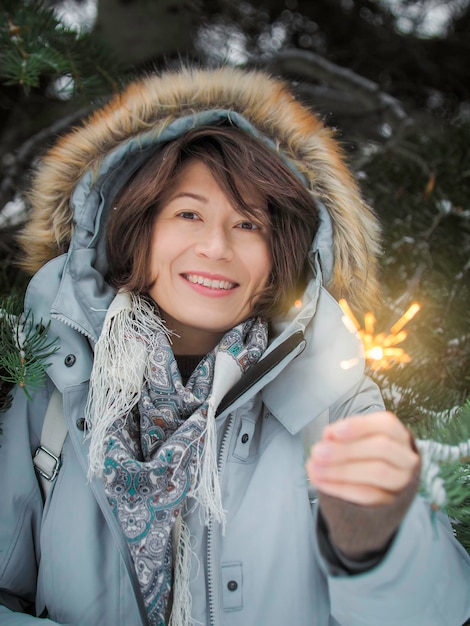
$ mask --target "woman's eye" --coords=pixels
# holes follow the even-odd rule
[[[194,220],[198,218],[197,214],[191,211],[183,211],[179,213],[178,216],[184,218],[182,219]]]
[[[246,230],[259,230],[260,226],[252,222],[246,221],[239,223],[238,226],[240,228]]]

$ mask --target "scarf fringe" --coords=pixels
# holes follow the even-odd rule
[[[237,382],[241,374],[240,369],[232,367],[232,358],[219,351],[216,356],[212,392],[208,402],[208,411],[205,430],[202,436],[204,440],[203,463],[199,467],[199,473],[193,495],[194,499],[201,504],[202,523],[208,526],[212,519],[222,526],[222,534],[225,534],[225,510],[223,509],[221,487],[218,472],[217,431],[215,419],[216,410],[226,392]]]
[[[191,618],[192,604],[192,599],[190,589],[191,554],[192,554],[190,530],[180,514],[175,524],[174,531],[175,552],[174,567],[173,604],[169,621],[168,626],[188,626],[193,623]]]
[[[116,421],[125,418],[139,401],[144,378],[147,374],[147,356],[152,347],[152,342],[157,333],[162,331],[169,335],[168,331],[150,303],[140,297],[126,293],[118,293],[108,310],[100,337],[95,347],[94,363],[90,381],[90,387],[85,410],[87,429],[90,442],[88,478],[101,475],[104,468],[105,448],[103,443]]]
[[[203,449],[201,455],[201,463],[198,463],[198,474],[196,478],[194,491],[191,495],[201,506],[202,521],[207,527],[212,520],[222,525],[223,534],[225,530],[225,511],[222,504],[222,496],[218,470],[217,445],[217,432],[215,418],[215,413],[217,406],[212,395],[209,400],[206,427],[202,435],[204,442]]]

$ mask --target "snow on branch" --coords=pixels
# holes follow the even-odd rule
[[[65,117],[61,118],[46,128],[42,129],[34,135],[26,140],[15,151],[4,156],[4,176],[0,184],[0,215],[5,206],[14,198],[18,195],[19,183],[24,175],[31,167],[34,160],[44,149],[47,145],[56,140],[58,136],[90,112],[90,108],[83,108]]]
[[[357,113],[358,104],[362,106],[364,115],[373,112],[381,112],[389,123],[400,128],[413,122],[399,101],[388,93],[382,91],[378,84],[356,73],[350,69],[337,65],[321,56],[310,51],[295,49],[285,49],[269,60],[266,64],[269,68],[285,76],[294,76],[299,80],[304,80],[311,84],[320,84],[321,88],[326,92],[329,98],[335,97],[341,106],[351,106],[353,101],[357,101],[353,113]],[[314,92],[321,94],[318,88]]]

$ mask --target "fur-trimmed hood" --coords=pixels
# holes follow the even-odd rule
[[[375,299],[377,293],[376,258],[379,248],[379,230],[376,219],[362,199],[354,179],[344,163],[341,151],[331,132],[314,113],[298,102],[285,84],[263,72],[224,67],[217,69],[187,69],[150,76],[133,83],[82,124],[60,139],[42,160],[34,176],[29,196],[32,207],[31,217],[20,237],[24,253],[22,267],[33,274],[48,261],[68,250],[74,230],[80,225],[89,230],[89,224],[83,224],[83,212],[93,194],[103,194],[101,189],[117,176],[129,176],[136,163],[144,161],[146,148],[163,138],[167,140],[195,125],[213,123],[225,118],[268,140],[301,175],[322,208],[321,225],[314,244],[319,250],[325,285],[335,297],[343,296],[361,310]],[[122,164],[133,154],[132,164],[125,168]],[[97,209],[94,224],[98,223],[101,209]]]

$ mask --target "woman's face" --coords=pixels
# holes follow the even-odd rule
[[[207,166],[193,158],[184,165],[175,183],[164,199],[154,222],[150,260],[151,296],[158,305],[169,329],[174,331],[180,336],[172,338],[175,354],[205,354],[216,345],[225,332],[250,316],[256,297],[267,284],[271,268],[271,259],[269,247],[269,228],[241,215],[215,180]],[[259,211],[265,210],[265,199],[252,193],[247,201]]]

